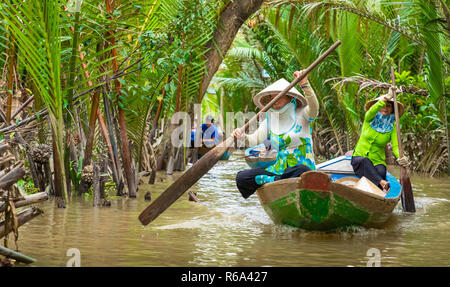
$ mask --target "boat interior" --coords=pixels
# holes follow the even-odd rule
[[[401,186],[397,179],[387,172],[386,178],[390,185],[390,191],[386,194],[382,191],[374,184],[370,181],[364,177],[360,178],[356,176],[350,163],[351,159],[351,155],[344,155],[328,161],[327,161],[317,165],[317,171],[325,172],[329,175],[333,182],[336,182],[354,187],[383,196],[386,198],[396,198],[400,194],[401,190]]]

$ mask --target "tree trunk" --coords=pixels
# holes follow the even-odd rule
[[[113,177],[115,180],[116,186],[117,196],[123,196],[123,178],[120,167],[120,161],[118,155],[117,147],[114,135],[113,127],[113,123],[111,115],[111,111],[109,107],[109,101],[108,96],[104,93],[103,98],[105,113],[109,135],[109,140],[111,145],[112,153],[112,158],[111,158],[113,170]],[[114,172],[116,172],[115,178],[114,176]]]
[[[122,159],[130,197],[136,197],[136,184],[134,180],[134,176],[132,172],[131,163],[131,156],[129,146],[129,142],[127,134],[127,129],[126,125],[125,116],[123,109],[118,104],[118,114],[120,129],[120,136],[122,144]],[[116,48],[113,48],[111,53],[113,58],[113,70],[116,74],[118,70],[117,53]],[[120,101],[121,91],[120,82],[115,78],[114,84],[119,103]],[[111,46],[115,46],[115,41],[114,32],[110,30],[108,42],[110,42]],[[112,0],[106,0],[107,11],[110,15],[113,11]]]
[[[99,104],[99,102],[100,92],[97,90],[94,95],[92,99],[92,104],[90,116],[89,121],[89,132],[87,140],[86,145],[83,161],[83,167],[90,164],[91,163],[93,146],[95,133],[95,129],[97,117],[97,112]]]
[[[153,121],[152,130],[151,128],[150,134],[150,138],[149,147],[151,151],[151,165],[152,169],[151,174],[149,180],[149,184],[154,184],[156,176],[156,171],[161,169],[160,165],[158,164],[159,162],[159,157],[157,160],[156,155],[156,154],[153,149],[153,146],[155,135],[157,128],[160,116],[162,111],[164,99],[166,95],[166,91],[164,87],[163,86],[162,93],[162,98],[160,102],[159,103],[156,115]],[[165,148],[165,146],[162,150],[162,158],[164,158]],[[169,75],[166,83],[170,82],[170,75]]]
[[[200,102],[207,89],[212,78],[218,69],[223,60],[223,56],[225,56],[233,41],[238,31],[246,19],[258,10],[264,1],[265,0],[254,0],[250,1],[246,0],[236,0],[229,3],[221,13],[219,21],[218,27],[214,33],[213,39],[207,43],[205,49],[209,51],[204,55],[207,61],[206,66],[206,72],[203,77],[200,96]]]
[[[52,179],[52,174],[49,161],[48,162],[44,164],[44,169],[46,180],[46,184],[47,182],[50,186],[49,194],[51,195],[55,195],[55,188],[54,183]]]
[[[99,90],[97,90],[94,95],[92,100],[93,100],[91,108],[91,111],[89,121],[89,132],[86,144],[83,161],[82,164],[82,170],[87,166],[91,164],[93,144],[94,143],[95,129],[97,117],[97,112],[99,104],[99,100],[100,94]],[[83,193],[86,186],[86,184],[82,178],[79,187],[79,193]]]
[[[157,160],[156,155],[150,142],[149,144],[149,148],[151,156],[150,161],[151,167],[151,171],[148,184],[154,184],[155,182],[157,167]]]
[[[55,195],[57,199],[57,207],[60,208],[65,208],[66,205],[64,193],[64,187],[63,185],[65,184],[62,179],[62,174],[64,171],[63,167],[62,169],[63,164],[60,159],[59,151],[58,150],[56,140],[57,142],[56,135],[55,137],[53,130],[52,132],[53,142],[52,147],[53,145],[53,153],[54,179]]]
[[[101,200],[100,191],[100,180],[99,169],[97,164],[93,164],[94,173],[93,184],[93,207],[100,206],[101,203],[100,198]]]
[[[101,169],[100,182],[100,202],[102,206],[106,206],[111,203],[106,201],[105,188],[105,181],[108,180],[101,175],[107,173],[108,167],[108,160],[104,158]]]

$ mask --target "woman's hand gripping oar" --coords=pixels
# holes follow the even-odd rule
[[[234,137],[231,136],[203,156],[181,176],[174,182],[152,203],[140,214],[138,218],[143,225],[147,225],[155,219],[180,197],[185,192],[193,185],[216,164],[225,152],[234,145]],[[333,51],[342,43],[339,40],[311,64],[307,69],[303,70],[303,73],[266,105],[263,109],[241,128],[241,131],[245,131],[251,123],[258,119],[260,115],[268,110],[282,97]]]
[[[402,207],[403,211],[410,212],[415,212],[415,206],[412,188],[410,179],[406,168],[400,165],[400,183],[402,187],[401,199],[402,203]],[[399,153],[399,158],[403,158],[403,151],[401,139],[401,133],[399,121],[399,110],[397,100],[397,96],[396,89],[392,89],[394,90],[393,100],[394,98],[394,108],[396,124],[397,134]],[[391,75],[392,83],[395,87],[395,80],[394,69],[395,68],[391,67]]]

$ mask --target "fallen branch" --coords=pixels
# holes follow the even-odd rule
[[[19,227],[31,220],[37,216],[43,213],[43,211],[35,207],[30,207],[18,213],[17,217],[18,219],[18,227]],[[0,238],[4,237],[6,235],[5,226],[5,222],[4,220],[0,222]],[[13,230],[12,229],[8,229],[8,233],[9,233]]]
[[[36,260],[36,259],[29,257],[23,254],[7,248],[3,246],[0,246],[0,254],[6,257],[14,259],[23,263],[29,264],[35,262]]]
[[[11,121],[13,121],[18,114],[25,108],[27,107],[30,102],[34,99],[34,95],[32,96],[23,103],[14,113],[11,117]]]
[[[10,147],[8,143],[3,143],[1,144],[0,145],[0,153],[2,153],[8,150]]]
[[[23,167],[23,161],[19,161],[15,163],[11,166],[0,171],[0,182],[2,178],[13,169],[14,169],[18,167]]]
[[[323,82],[326,83],[332,81],[339,81],[333,85],[333,89],[334,88],[340,85],[339,93],[340,92],[344,84],[349,83],[355,83],[359,85],[359,89],[357,93],[359,95],[362,90],[368,88],[373,90],[378,89],[389,90],[389,88],[396,88],[401,89],[402,92],[412,94],[423,96],[428,96],[428,91],[412,85],[404,86],[395,86],[391,83],[387,83],[372,79],[364,77],[363,75],[358,75],[351,77],[337,77],[328,79]]]
[[[16,208],[23,207],[32,204],[47,200],[48,198],[48,196],[46,192],[39,192],[41,193],[37,193],[30,195],[25,196],[24,199],[16,201],[14,204]],[[6,203],[2,202],[0,204],[0,212],[4,212],[6,208]]]
[[[17,167],[13,169],[0,179],[0,189],[6,190],[8,189],[15,183],[25,175],[25,169],[24,169],[20,166]]]
[[[12,155],[10,156],[0,160],[0,166],[2,166],[9,162],[14,161],[15,161],[15,157]]]
[[[7,127],[0,129],[0,133],[4,133],[6,134],[11,132],[17,128],[21,126],[25,125],[37,119],[48,115],[48,111],[45,109],[44,109],[35,114],[35,115],[25,119],[14,125],[7,126]]]

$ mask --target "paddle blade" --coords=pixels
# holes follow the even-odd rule
[[[402,206],[403,211],[410,212],[416,212],[413,194],[411,183],[410,179],[407,172],[405,168],[401,168],[400,175],[400,183],[402,187],[402,192],[401,196]]]
[[[174,182],[151,204],[144,210],[141,213],[138,218],[143,225],[147,225],[155,219],[171,205],[185,192],[193,185],[217,163],[224,153],[228,150],[227,146],[231,146],[229,143],[230,141],[235,142],[232,137],[227,140],[223,146],[217,146],[203,156],[181,176]]]

